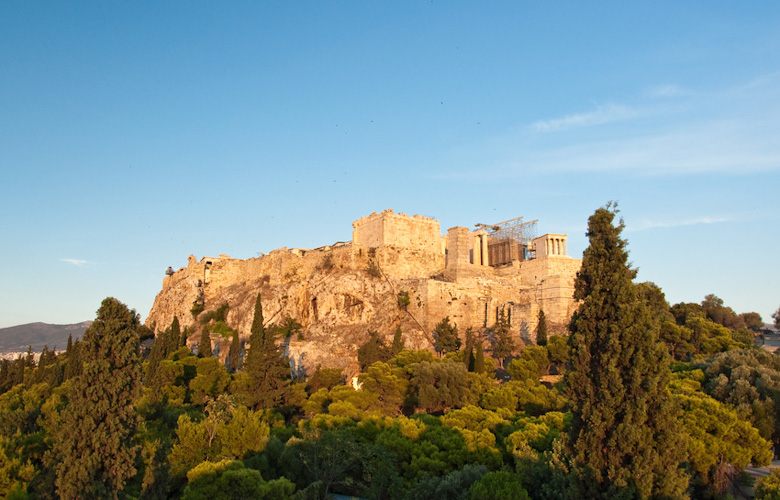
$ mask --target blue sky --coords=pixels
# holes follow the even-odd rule
[[[6,2],[0,4],[0,166],[3,180],[0,201],[0,327],[36,321],[69,323],[92,319],[103,297],[115,296],[146,317],[161,284],[165,268],[185,266],[188,254],[247,258],[281,247],[315,247],[351,238],[351,221],[384,208],[438,218],[443,228],[496,222],[519,216],[539,220],[538,231],[569,233],[569,255],[582,256],[588,215],[608,201],[618,200],[639,279],[660,284],[670,302],[699,302],[713,292],[738,312],[758,311],[767,322],[779,305],[780,217],[780,2],[603,2],[596,6],[578,2],[88,2]]]

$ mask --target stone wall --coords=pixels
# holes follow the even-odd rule
[[[318,365],[343,368],[347,372],[355,369],[357,349],[368,337],[368,330],[377,331],[389,344],[396,328],[400,325],[407,347],[432,349],[431,332],[446,315],[458,326],[462,336],[468,327],[478,331],[494,326],[498,313],[502,310],[511,323],[510,331],[517,341],[534,342],[539,309],[544,310],[553,331],[564,329],[574,309],[573,283],[582,261],[565,256],[565,235],[546,235],[536,242],[545,249],[540,258],[528,261],[515,261],[496,267],[486,266],[481,251],[487,247],[487,238],[462,227],[450,229],[446,238],[448,250],[446,256],[438,221],[386,211],[354,221],[353,244],[309,250],[280,248],[260,257],[243,260],[226,256],[197,258],[190,255],[187,265],[163,279],[162,287],[147,318],[147,325],[155,324],[159,333],[178,315],[182,327],[201,328],[190,312],[194,302],[202,296],[207,312],[226,302],[230,307],[226,323],[238,330],[242,339],[248,339],[257,294],[261,293],[266,326],[277,324],[290,317],[302,325],[303,337],[285,340],[285,346],[297,367],[312,368]],[[398,295],[401,291],[409,293],[410,303],[406,310],[399,308]],[[220,341],[220,357],[225,359],[229,340]],[[368,271],[373,262],[381,271],[378,277]],[[553,240],[558,240],[557,247],[546,246]],[[198,339],[195,333],[190,341],[194,346]]]
[[[415,215],[396,214],[389,209],[377,214],[376,212],[353,222],[353,244],[366,247],[396,246],[394,247],[433,252],[442,252],[440,227],[439,222],[432,218]]]

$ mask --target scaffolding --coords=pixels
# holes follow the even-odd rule
[[[498,266],[517,261],[529,260],[535,257],[534,251],[531,245],[532,240],[537,237],[537,220],[523,222],[523,216],[494,224],[474,224],[478,228],[486,231],[488,239],[488,249],[490,266]]]

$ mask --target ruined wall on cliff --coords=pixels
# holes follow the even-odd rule
[[[190,255],[187,265],[166,278],[145,323],[162,331],[177,315],[182,327],[201,328],[190,311],[194,303],[202,299],[207,312],[226,302],[230,307],[226,321],[244,340],[248,339],[257,293],[261,294],[266,325],[270,326],[291,318],[302,325],[303,339],[293,336],[285,342],[295,366],[311,370],[318,365],[341,368],[346,372],[357,370],[357,349],[367,340],[369,331],[375,331],[389,344],[397,327],[401,327],[407,348],[433,349],[431,333],[437,323],[448,315],[462,335],[468,327],[478,331],[494,326],[502,310],[509,322],[512,335],[526,344],[533,343],[539,309],[544,310],[553,333],[563,332],[576,305],[573,299],[573,282],[582,261],[560,253],[533,260],[492,267],[473,263],[466,252],[460,259],[454,247],[447,256],[444,248],[445,238],[433,234],[439,223],[428,218],[412,217],[386,211],[355,222],[356,233],[364,232],[358,240],[372,244],[383,243],[377,247],[351,243],[311,250],[282,248],[256,258],[241,260],[226,256],[197,258]],[[229,339],[223,339],[217,348],[220,358],[226,357]],[[409,294],[410,303],[405,309],[398,305],[399,292]],[[457,241],[458,230],[469,237],[467,228],[453,228],[449,239]],[[409,244],[421,230],[425,235],[425,244]],[[387,226],[388,220],[403,223],[391,230]],[[467,253],[474,244],[469,240],[464,248]],[[193,335],[189,344],[197,344],[197,335]]]

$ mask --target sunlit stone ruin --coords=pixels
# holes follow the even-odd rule
[[[313,249],[278,249],[254,259],[233,259],[228,256],[189,258],[188,265],[165,277],[146,324],[167,327],[176,315],[184,327],[198,324],[190,311],[195,301],[202,301],[207,311],[229,303],[227,322],[247,340],[252,320],[255,298],[260,292],[267,326],[292,318],[301,325],[302,336],[286,339],[292,360],[302,369],[318,365],[349,368],[355,364],[357,350],[372,329],[389,342],[399,326],[408,348],[432,348],[431,330],[447,315],[462,335],[468,327],[478,333],[492,327],[503,314],[519,344],[534,344],[539,311],[543,309],[552,333],[562,332],[574,309],[573,283],[582,261],[567,255],[567,234],[537,234],[537,222],[518,218],[498,223],[449,228],[443,235],[436,219],[384,210],[353,221],[353,240]],[[221,356],[225,357],[229,340],[221,341]],[[409,295],[407,306],[398,297]]]

